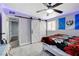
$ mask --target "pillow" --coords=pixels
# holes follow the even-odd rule
[[[64,36],[63,35],[64,39],[68,39],[70,37],[68,36]]]
[[[54,44],[55,43],[54,40],[53,41],[51,37],[43,37],[41,41],[42,42],[46,43],[50,45]]]
[[[56,39],[54,40],[57,44],[57,41],[59,43],[63,42],[63,39]]]

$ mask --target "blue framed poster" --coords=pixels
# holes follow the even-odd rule
[[[65,30],[65,17],[61,18],[59,18],[58,21],[58,29],[61,30]]]
[[[78,30],[79,30],[79,14],[76,14],[75,17],[75,29]]]

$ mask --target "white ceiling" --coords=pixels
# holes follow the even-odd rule
[[[47,8],[48,7],[46,7],[41,3],[6,3],[5,5],[9,6],[10,7],[15,9],[16,10],[20,11],[24,13],[28,13],[27,12],[34,16],[41,18],[46,19],[52,18],[57,16],[62,15],[62,14],[57,14],[59,13],[54,12],[48,16],[46,15],[47,13],[45,11],[40,13],[36,13],[36,11]],[[78,11],[79,9],[79,3],[65,3],[55,8],[56,9],[62,10],[63,12],[63,14],[64,14],[71,13],[75,11]],[[55,4],[54,2],[53,4]]]

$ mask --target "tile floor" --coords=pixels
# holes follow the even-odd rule
[[[15,48],[10,51],[10,55],[15,56],[54,56],[48,52],[43,50],[43,44],[39,42],[40,43],[36,43],[28,45],[22,46]]]

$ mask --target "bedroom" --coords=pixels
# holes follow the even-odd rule
[[[0,31],[2,35],[1,36],[1,44],[3,44],[3,46],[1,45],[3,49],[1,50],[2,52],[0,53],[1,55],[16,56],[55,56],[53,55],[58,56],[71,56],[78,55],[79,57],[79,53],[76,52],[79,52],[78,48],[79,48],[78,42],[79,44],[79,39],[78,35],[79,37],[78,31],[79,33],[79,20],[78,22],[79,16],[79,3],[3,3],[1,4],[0,5],[0,12],[1,16],[0,17],[1,21],[0,22],[2,23],[0,23],[2,30],[0,29],[2,31]],[[77,49],[77,51],[73,50],[74,51],[66,49],[69,47],[73,47],[69,49],[76,49]],[[62,53],[58,53],[59,50]],[[75,44],[77,47],[77,48],[76,47],[74,48]],[[65,50],[67,51],[63,51],[63,49]],[[54,45],[53,43],[54,41]],[[62,42],[63,44],[61,44]],[[63,43],[64,42],[66,43]],[[60,45],[57,45],[58,44]],[[64,45],[64,48],[63,46]],[[3,53],[4,52],[6,53]]]

